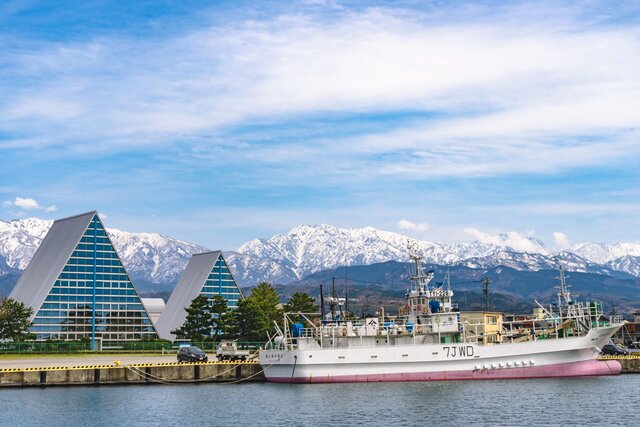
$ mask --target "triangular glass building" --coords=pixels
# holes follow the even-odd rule
[[[120,347],[127,341],[158,338],[155,329],[97,213],[95,211],[55,221],[10,296],[34,309],[31,330],[39,340],[68,340],[91,339],[93,349]]]
[[[221,251],[213,251],[193,255],[178,282],[156,324],[156,328],[160,338],[174,341],[176,337],[170,332],[184,325],[187,314],[185,310],[197,296],[202,295],[209,297],[220,295],[226,300],[229,308],[235,309],[243,297],[223,256]]]

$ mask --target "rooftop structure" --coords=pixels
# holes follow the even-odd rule
[[[182,326],[187,318],[185,308],[189,307],[193,299],[200,295],[211,297],[219,295],[225,299],[229,308],[235,309],[243,296],[236,283],[234,278],[225,261],[221,251],[214,251],[193,255],[181,276],[179,281],[167,302],[166,306],[156,324],[159,336],[164,339],[175,340],[175,336],[172,331]]]
[[[68,340],[91,339],[93,349],[104,347],[121,347],[125,341],[158,338],[155,329],[96,211],[55,221],[10,295],[14,299],[22,302],[33,309],[31,330],[39,340]]]
[[[145,308],[152,322],[155,324],[159,318],[166,305],[164,300],[161,298],[141,298],[141,301]]]

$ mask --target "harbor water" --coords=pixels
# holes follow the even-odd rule
[[[290,385],[262,383],[79,387],[59,387],[0,390],[1,425],[20,426],[168,426],[172,425],[205,426],[259,426],[390,425],[450,425],[460,426],[483,425],[517,426],[534,425],[640,425],[640,411],[637,406],[640,387],[640,374],[623,376],[561,379],[511,380],[409,383],[377,383]]]

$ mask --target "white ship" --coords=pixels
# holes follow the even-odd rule
[[[464,380],[589,376],[619,374],[622,366],[615,360],[597,361],[601,348],[623,324],[621,319],[602,320],[599,303],[584,304],[573,301],[561,269],[558,305],[546,308],[538,304],[537,317],[504,319],[502,313],[484,311],[461,313],[452,302],[453,293],[448,286],[429,286],[433,272],[424,273],[419,255],[412,251],[415,268],[411,286],[406,295],[406,304],[397,318],[385,318],[384,313],[379,316],[357,320],[340,320],[338,316],[332,316],[327,320],[312,322],[311,317],[300,313],[286,313],[283,327],[276,326],[276,334],[260,353],[260,362],[267,380],[272,382],[295,383]]]

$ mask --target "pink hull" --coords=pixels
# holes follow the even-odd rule
[[[297,378],[277,377],[266,377],[269,382],[292,383],[329,383],[352,382],[388,382],[421,381],[473,380],[506,379],[569,377],[612,375],[618,375],[621,371],[621,364],[616,360],[608,361],[589,360],[587,361],[521,368],[488,369],[468,371],[432,372],[400,373],[360,375],[353,375]]]

